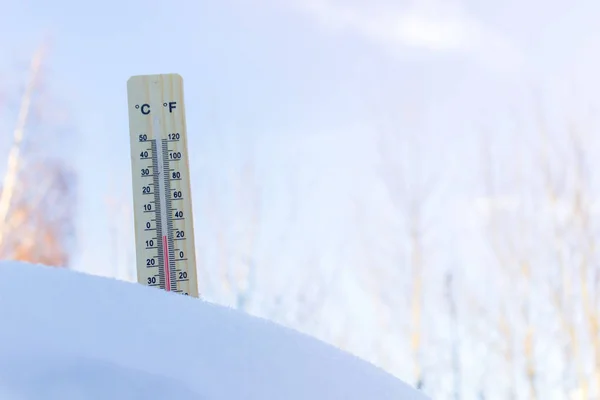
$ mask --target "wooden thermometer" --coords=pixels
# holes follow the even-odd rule
[[[179,74],[135,75],[128,80],[127,86],[131,155],[137,273],[138,283],[198,298],[198,290],[189,167],[183,85],[183,80]]]

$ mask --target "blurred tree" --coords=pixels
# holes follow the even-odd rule
[[[35,103],[42,95],[41,70],[48,46],[45,42],[36,52],[31,61],[28,81],[20,103],[16,126],[13,133],[0,194],[0,258],[10,259],[61,267],[69,267],[75,242],[75,228],[77,197],[77,179],[75,171],[57,155],[52,153],[55,138],[43,131],[45,107]],[[61,138],[66,137],[61,131]],[[37,121],[39,126],[33,127]]]
[[[430,205],[433,196],[441,187],[440,174],[428,168],[421,137],[413,133],[402,133],[393,128],[389,129],[383,127],[379,129],[377,138],[380,172],[387,196],[393,208],[394,215],[389,219],[390,224],[399,221],[404,225],[401,233],[394,239],[395,257],[391,264],[385,263],[369,264],[367,274],[375,281],[371,283],[371,291],[380,307],[387,308],[386,312],[391,320],[408,320],[407,327],[413,366],[413,383],[419,389],[424,389],[428,383],[426,369],[424,365],[424,334],[427,322],[424,317],[427,300],[426,290],[436,290],[427,283],[427,267],[431,265],[429,258],[433,255],[433,249],[427,246],[426,237],[431,231],[433,221],[427,209]],[[409,310],[409,318],[402,316],[403,310]],[[409,282],[403,282],[402,275],[409,277]]]
[[[598,324],[600,314],[597,245],[599,229],[595,212],[593,138],[590,127],[583,129],[572,121],[566,126],[550,130],[540,110],[536,110],[537,118],[531,130],[519,133],[520,147],[511,147],[510,157],[494,159],[489,142],[482,154],[486,164],[484,169],[486,192],[488,203],[484,231],[499,270],[489,269],[489,277],[495,277],[494,289],[500,289],[497,298],[486,301],[491,322],[486,340],[489,348],[504,356],[508,398],[540,399],[551,393],[560,393],[564,398],[591,399],[600,397],[600,335]],[[498,310],[491,310],[494,304],[498,305]]]

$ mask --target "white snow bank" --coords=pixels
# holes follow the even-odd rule
[[[266,321],[195,299],[139,285],[64,270],[18,263],[2,263],[0,270],[0,400],[52,399],[69,400],[73,399],[150,400],[154,399],[203,400],[388,400],[424,400],[425,396],[391,376],[365,362],[314,339]]]

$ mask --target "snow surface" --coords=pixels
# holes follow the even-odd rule
[[[10,262],[0,264],[0,400],[58,399],[114,399],[240,400],[244,399],[269,400],[426,400],[426,396],[370,364],[317,340],[267,321],[199,300],[135,284],[54,268]],[[175,326],[185,327],[183,332]]]

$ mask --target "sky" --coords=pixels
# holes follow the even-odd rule
[[[7,0],[0,15],[0,39],[2,78],[16,69],[25,70],[27,60],[48,34],[52,41],[45,76],[56,106],[66,109],[74,129],[72,159],[80,173],[79,245],[75,267],[92,273],[127,278],[109,245],[106,198],[113,195],[128,210],[131,200],[126,81],[132,75],[177,72],[184,78],[197,242],[207,264],[216,257],[210,234],[211,193],[216,191],[218,202],[230,191],[229,179],[246,157],[255,157],[259,185],[264,192],[262,238],[284,237],[286,251],[306,260],[315,247],[323,253],[324,266],[349,261],[344,249],[353,244],[341,234],[354,227],[353,206],[366,193],[390,208],[377,175],[378,161],[374,135],[383,130],[408,132],[416,136],[423,150],[418,154],[406,153],[430,172],[448,172],[443,193],[435,199],[435,215],[446,214],[436,246],[454,247],[451,237],[465,221],[464,208],[472,208],[482,191],[478,185],[480,134],[491,131],[495,147],[508,146],[515,136],[502,133],[513,127],[512,114],[530,115],[534,91],[543,91],[551,122],[596,101],[600,66],[600,2],[588,0],[566,2],[534,0],[481,1],[301,0],[145,1],[107,1],[98,2]],[[221,206],[228,224],[236,226],[230,219],[232,203]],[[273,245],[270,238],[259,243],[265,255]],[[293,228],[286,226],[294,207],[298,208]],[[133,247],[133,237],[122,236],[120,245]],[[374,221],[374,210],[367,207],[367,217]]]

